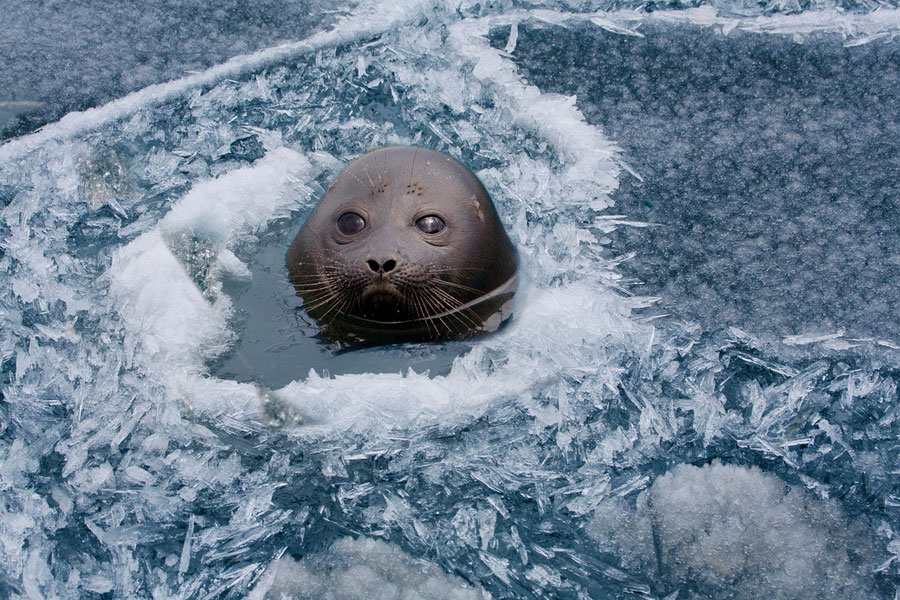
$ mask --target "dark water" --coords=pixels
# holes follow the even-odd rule
[[[615,239],[616,250],[637,252],[637,259],[622,264],[623,273],[642,283],[635,292],[662,297],[659,310],[712,326],[737,326],[760,335],[785,335],[846,330],[847,336],[900,340],[900,135],[900,40],[845,48],[839,35],[818,36],[799,44],[789,37],[733,32],[727,36],[696,27],[646,27],[644,39],[612,34],[593,27],[559,28],[520,26],[515,58],[522,72],[544,91],[577,95],[577,103],[584,116],[624,148],[626,161],[644,178],[643,182],[625,174],[614,197],[617,211],[658,226],[642,229],[621,229]],[[492,42],[496,48],[505,45],[508,32],[496,30]]]
[[[282,223],[268,231],[247,259],[252,275],[251,281],[240,284],[232,283],[227,292],[234,300],[236,331],[240,337],[233,350],[213,368],[214,374],[220,378],[257,382],[273,388],[281,387],[295,380],[304,379],[312,369],[321,376],[332,376],[349,373],[407,373],[409,369],[434,376],[448,373],[455,357],[466,352],[472,346],[468,341],[395,345],[365,348],[343,348],[327,342],[319,333],[318,327],[302,310],[300,301],[289,282],[284,264],[286,250],[306,215],[302,215],[294,222]]]

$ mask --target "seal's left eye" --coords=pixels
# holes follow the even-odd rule
[[[416,227],[425,234],[435,234],[441,232],[445,227],[444,221],[439,217],[435,215],[429,215],[419,218],[416,222]]]
[[[366,223],[362,216],[356,213],[348,212],[340,216],[337,221],[337,225],[340,232],[345,235],[354,235],[360,232],[365,227]]]

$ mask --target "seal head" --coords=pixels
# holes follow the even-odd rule
[[[509,304],[516,290],[517,254],[483,185],[469,169],[450,157],[436,151],[413,147],[387,147],[370,152],[349,164],[334,181],[295,238],[286,256],[289,276],[309,315],[318,322],[327,338],[340,343],[385,343],[457,337],[496,329],[510,314]]]

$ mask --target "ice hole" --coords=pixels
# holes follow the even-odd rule
[[[454,359],[468,351],[478,339],[456,341],[350,348],[343,348],[324,339],[317,324],[303,311],[302,302],[290,284],[284,264],[286,251],[307,215],[303,212],[295,218],[277,223],[261,236],[257,245],[242,256],[251,273],[250,279],[227,281],[223,288],[233,301],[234,317],[231,325],[238,337],[231,350],[211,365],[211,373],[219,378],[258,383],[270,388],[280,388],[294,381],[306,379],[311,369],[323,376],[369,373],[406,373],[410,370],[433,377],[449,373]]]

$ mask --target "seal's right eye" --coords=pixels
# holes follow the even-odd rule
[[[445,227],[444,221],[439,217],[435,215],[429,215],[419,218],[416,222],[416,227],[425,234],[436,234],[441,232]]]
[[[366,223],[363,217],[356,213],[352,212],[343,213],[338,219],[337,224],[338,230],[343,234],[348,236],[357,234],[365,228]]]

